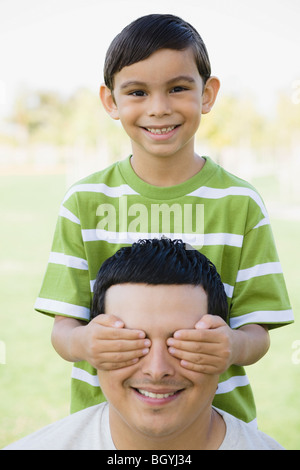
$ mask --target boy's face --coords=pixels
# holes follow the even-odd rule
[[[125,328],[141,329],[152,342],[148,354],[135,365],[111,371],[98,371],[101,386],[110,404],[110,424],[114,443],[118,446],[134,444],[141,447],[146,440],[150,444],[163,446],[177,440],[178,445],[190,445],[190,436],[196,435],[204,416],[210,416],[211,404],[218,382],[218,376],[198,373],[182,368],[179,360],[169,354],[166,341],[179,329],[192,329],[200,318],[207,313],[207,295],[201,286],[177,285],[122,284],[110,287],[106,293],[105,309],[106,313],[118,314],[125,324]]]
[[[144,60],[125,67],[115,75],[113,95],[107,88],[101,97],[104,105],[113,119],[120,119],[125,130],[131,139],[134,157],[158,157],[179,156],[186,159],[188,154],[194,156],[194,136],[199,126],[202,113],[209,112],[211,105],[207,103],[211,97],[211,93],[207,93],[206,86],[203,91],[203,83],[195,62],[193,51],[190,48],[182,51],[163,49],[157,51]]]

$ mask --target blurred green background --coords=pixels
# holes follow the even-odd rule
[[[203,117],[196,141],[198,154],[207,155],[233,173],[253,183],[261,194],[267,205],[296,320],[295,324],[271,332],[271,349],[259,363],[247,368],[256,398],[259,427],[279,441],[286,449],[300,449],[300,330],[298,321],[300,309],[299,281],[300,199],[300,88],[299,65],[295,59],[299,54],[299,0],[280,2],[252,0],[211,1],[201,0],[187,2],[160,0],[149,2],[106,0],[26,0],[1,0],[0,5],[0,45],[1,65],[0,88],[0,208],[1,212],[0,259],[0,448],[13,441],[69,414],[71,365],[62,360],[52,348],[50,340],[52,320],[34,311],[33,306],[39,291],[48,258],[60,203],[67,189],[73,182],[130,154],[127,137],[118,123],[109,119],[100,105],[97,91],[102,78],[101,70],[105,50],[116,33],[131,20],[143,14],[168,11],[183,17],[199,29],[209,49],[214,73],[220,77],[222,85],[218,99],[212,111]],[[117,13],[112,21],[107,21],[113,2]]]

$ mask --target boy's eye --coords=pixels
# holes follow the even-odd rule
[[[172,88],[171,93],[176,93],[181,92],[187,90],[187,88],[182,86],[176,86]]]
[[[129,93],[129,95],[133,96],[142,97],[146,95],[146,93],[144,91],[140,90],[136,90]]]

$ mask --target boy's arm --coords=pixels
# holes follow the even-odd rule
[[[245,366],[253,364],[259,361],[267,352],[270,346],[270,338],[268,329],[265,325],[252,324],[245,325],[236,330],[232,330],[234,337],[233,346],[234,344],[234,351],[232,357],[232,363],[236,365]]]
[[[243,366],[253,364],[263,357],[269,349],[270,342],[268,330],[265,326],[254,324],[245,325],[236,330],[231,329],[220,317],[211,315],[206,315],[196,324],[195,329],[187,330],[180,330],[174,333],[173,337],[168,339],[167,342],[171,354],[181,360],[181,365],[186,368],[199,372],[211,374],[220,374],[226,371],[232,364]]]
[[[58,316],[55,317],[51,338],[53,346],[59,355],[64,359],[71,362],[76,362],[85,360],[91,364],[95,369],[110,370],[128,366],[137,362],[139,358],[147,354],[150,341],[145,338],[145,333],[141,331],[128,329],[124,328],[124,323],[112,315],[107,315],[103,314],[96,317],[88,324],[73,318]]]

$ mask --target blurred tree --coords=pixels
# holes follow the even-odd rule
[[[60,139],[60,132],[63,114],[63,102],[60,96],[53,92],[33,92],[24,88],[16,98],[13,113],[10,120],[14,123],[25,127],[27,130],[30,142],[40,141],[58,143]]]
[[[266,123],[264,117],[260,115],[255,106],[255,101],[248,96],[242,98],[232,95],[224,95],[216,103],[210,114],[202,116],[202,122],[197,134],[198,139],[203,139],[209,142],[209,146],[219,151],[225,147],[234,147],[244,145],[256,148],[262,145]]]
[[[62,135],[62,142],[68,144],[84,144],[88,146],[95,147],[99,139],[101,123],[104,117],[100,105],[99,100],[95,94],[88,90],[84,89],[78,89],[66,102],[64,108],[64,121]]]
[[[282,146],[286,146],[290,147],[295,145],[300,146],[300,104],[293,102],[290,96],[282,92],[278,95],[277,105],[277,109],[276,116],[273,123],[274,131],[276,134],[276,144]]]
[[[29,136],[29,142],[33,143],[40,142],[50,143],[54,145],[72,145],[81,144],[91,147],[96,147],[102,139],[113,149],[125,140],[125,135],[123,129],[109,118],[103,108],[97,95],[86,89],[79,89],[72,96],[65,98],[54,92],[22,90],[17,97],[15,103],[12,115],[10,121],[26,128]]]

